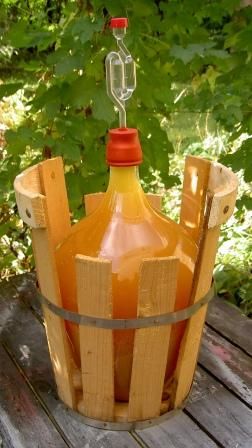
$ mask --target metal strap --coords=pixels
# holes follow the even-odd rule
[[[187,397],[180,406],[175,409],[169,411],[157,417],[151,418],[146,420],[127,422],[122,422],[104,421],[90,418],[68,408],[68,412],[72,414],[78,421],[85,424],[96,428],[109,430],[116,431],[127,431],[144,429],[161,423],[173,417],[181,412],[185,406],[188,399]]]
[[[44,296],[39,293],[39,298],[42,304],[43,304],[55,314],[65,320],[80,325],[89,326],[99,328],[118,330],[127,329],[135,329],[160,326],[164,325],[173,324],[185,320],[189,318],[205,305],[214,297],[215,293],[214,282],[207,293],[207,294],[194,304],[188,307],[178,311],[152,316],[146,317],[142,317],[131,319],[115,319],[95,317],[93,316],[82,315],[72,311],[67,310],[54,304]]]

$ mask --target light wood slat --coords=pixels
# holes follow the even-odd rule
[[[49,233],[51,237],[54,248],[68,236],[71,227],[70,220],[70,215],[65,182],[63,162],[61,157],[57,157],[43,162],[38,165],[40,175],[42,192],[45,197],[46,195],[46,206],[48,218],[47,224]]]
[[[208,187],[211,162],[194,156],[187,156],[185,164],[183,186],[181,202],[180,219],[180,223],[187,231],[198,245],[199,240],[202,230],[205,208],[206,195]]]
[[[191,317],[187,325],[181,344],[175,374],[176,390],[172,406],[176,407],[180,405],[182,401],[186,398],[189,393],[197,360],[198,352],[204,323],[207,309],[205,304],[195,315]],[[203,241],[198,259],[198,264],[195,269],[194,283],[193,302],[197,302],[208,290],[211,284],[212,276],[217,248],[217,244],[220,231],[218,227],[206,233],[205,234],[204,243]],[[209,269],[206,269],[205,260],[207,263]]]
[[[211,162],[211,168],[209,178],[209,188],[210,192],[213,192],[213,196],[208,224],[208,228],[213,228],[224,223],[232,216],[234,209],[237,195],[238,187],[238,181],[237,177],[231,170],[224,166],[216,162]]]
[[[66,331],[64,321],[50,311],[47,307],[43,306],[43,310],[50,354],[56,382],[59,396],[69,407],[74,408],[76,404],[75,399],[75,394],[73,385],[72,372],[73,363]],[[55,260],[49,235],[45,229],[32,229],[32,237],[33,251],[35,260],[38,279],[41,293],[56,305],[61,306],[61,299],[59,285],[57,276]]]
[[[45,199],[42,194],[39,174],[38,165],[37,165],[26,170],[15,178],[14,185],[16,200],[18,207],[19,214],[22,220],[30,226],[34,228],[46,228],[44,206],[45,208]]]
[[[86,214],[86,215],[90,215],[100,204],[101,203],[103,198],[104,198],[105,193],[101,192],[97,192],[99,193],[92,193],[84,195],[84,203]]]
[[[217,163],[211,163],[209,178],[207,199],[203,225],[202,234],[199,245],[199,250],[195,268],[193,283],[191,303],[195,303],[206,294],[210,287],[217,249],[218,241],[220,230],[220,224],[223,223],[223,211],[228,207],[228,213],[224,213],[228,219],[230,215],[229,208],[233,211],[237,190],[237,178],[230,170]],[[206,314],[207,306],[204,306],[194,315],[190,318],[180,347],[179,356],[175,373],[175,382],[176,386],[172,402],[173,406],[177,407],[186,397],[189,393],[197,360],[202,332]],[[216,209],[216,196],[218,206]],[[227,203],[222,199],[226,197]],[[217,216],[217,208],[220,214]],[[221,203],[223,210],[219,207]],[[225,176],[221,175],[225,171]],[[214,227],[211,226],[215,223]]]
[[[153,208],[155,208],[160,211],[162,206],[162,196],[158,194],[148,193],[147,192],[146,196],[150,204]]]
[[[113,346],[113,337],[112,330],[101,329],[92,327],[80,326],[80,341],[81,363],[83,394],[83,399],[78,406],[78,410],[85,415],[89,417],[104,420],[113,420],[114,412],[114,369]],[[79,313],[92,316],[112,318],[112,285],[111,262],[108,260],[102,260],[77,254],[76,259],[77,291],[78,309]]]
[[[88,215],[94,211],[99,205],[101,202],[103,198],[105,193],[100,192],[98,193],[94,193],[85,195],[84,197],[84,201],[86,213]],[[152,206],[153,207],[159,210],[161,210],[161,205],[162,199],[161,195],[148,193],[146,196]]]
[[[128,417],[130,421],[146,419],[159,415],[160,411],[169,343],[171,327],[169,325],[154,328],[138,329],[135,334],[132,373],[130,391],[129,406]],[[144,317],[161,314],[173,311],[175,302],[178,267],[178,259],[174,257],[162,258],[144,260],[141,267],[140,272],[138,299],[138,317]]]
[[[41,163],[32,170],[25,171],[18,179],[15,185],[18,200],[21,197],[29,200],[30,194],[37,195],[43,202],[43,228],[26,220],[26,222],[32,226],[32,237],[34,256],[41,293],[58,306],[61,306],[61,297],[55,259],[55,246],[62,239],[67,236],[70,229],[70,220],[68,211],[67,198],[64,177],[62,159],[58,157]],[[64,322],[45,307],[44,312],[49,348],[56,381],[59,395],[62,400],[72,408],[75,408],[75,394],[72,382],[72,358],[65,328]],[[18,202],[19,210],[23,208],[24,201]]]

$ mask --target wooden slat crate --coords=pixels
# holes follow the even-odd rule
[[[80,325],[80,339],[81,365],[86,367],[79,370],[75,366],[63,319],[46,306],[43,307],[46,325],[48,344],[59,396],[69,407],[84,415],[86,423],[97,426],[122,429],[122,422],[126,428],[137,427],[138,421],[155,422],[164,412],[169,411],[162,418],[173,414],[175,409],[180,408],[189,393],[193,379],[207,307],[205,303],[187,321],[186,329],[180,347],[178,360],[173,380],[169,388],[169,399],[162,402],[167,355],[169,349],[171,324],[136,329],[135,334],[129,403],[116,403],[114,397],[114,362],[112,329]],[[198,254],[195,268],[190,306],[195,305],[210,289],[220,227],[233,214],[237,190],[237,178],[230,170],[220,164],[189,156],[186,160],[181,204],[180,225],[185,227],[198,246]],[[33,248],[41,293],[56,307],[62,308],[61,297],[55,262],[55,248],[70,232],[70,222],[62,159],[58,157],[40,163],[17,176],[14,184],[20,216],[32,229]],[[178,259],[174,257],[143,260],[139,274],[138,309],[138,318],[145,318],[173,312],[176,291]],[[78,314],[98,318],[112,319],[111,264],[109,260],[102,260],[77,254],[76,260]],[[99,193],[85,196],[85,206],[87,214],[91,213],[102,200],[103,194]],[[148,199],[155,208],[161,209],[161,198],[157,195],[148,195]]]

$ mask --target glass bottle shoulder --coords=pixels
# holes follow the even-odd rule
[[[121,194],[117,192],[107,192],[95,211],[73,226],[67,239],[62,242],[57,249],[58,253],[74,252],[86,255],[111,258],[122,256],[129,252],[132,256],[137,253],[143,257],[177,255],[186,253],[194,260],[197,249],[196,245],[184,229],[175,222],[168,218],[156,209],[152,208],[141,189],[137,194],[130,192]]]

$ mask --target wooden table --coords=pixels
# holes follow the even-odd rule
[[[0,286],[0,331],[1,335],[0,358],[0,447],[7,448],[135,448],[139,447],[162,448],[211,448],[216,447],[229,448],[252,448],[252,322],[237,310],[219,298],[214,299],[210,305],[193,388],[185,410],[166,422],[148,429],[129,432],[115,432],[95,429],[85,425],[68,409],[58,400],[50,363],[42,316],[36,295],[34,276],[30,274],[14,277],[9,282],[3,281]]]

